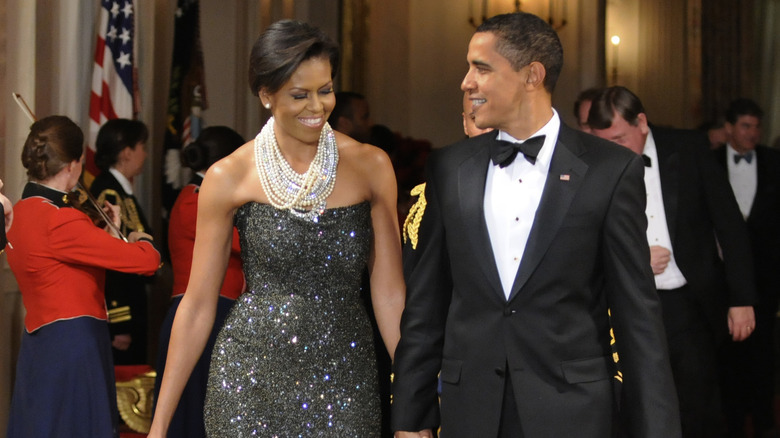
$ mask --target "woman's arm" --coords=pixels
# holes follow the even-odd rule
[[[173,324],[163,380],[149,437],[164,437],[182,392],[197,361],[202,353],[214,323],[219,292],[225,273],[230,252],[233,233],[233,215],[236,207],[235,194],[237,183],[235,162],[222,161],[213,166],[208,172],[200,189],[192,268],[186,292],[177,311]]]
[[[389,157],[379,149],[372,148],[370,158],[365,160],[367,172],[363,175],[368,179],[371,190],[371,214],[374,233],[369,265],[371,293],[373,306],[380,333],[391,358],[394,357],[396,347],[400,338],[400,319],[404,307],[405,291],[402,268],[400,234],[397,217],[397,184]]]

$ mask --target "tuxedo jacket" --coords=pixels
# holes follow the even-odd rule
[[[727,316],[728,306],[747,306],[755,304],[755,285],[750,246],[747,236],[747,229],[723,169],[713,159],[705,137],[697,131],[652,127],[651,131],[656,144],[664,208],[674,257],[700,309],[704,312],[715,340],[721,339],[728,334]],[[666,313],[676,309],[664,309]]]
[[[769,303],[777,301],[777,294],[780,289],[780,246],[780,151],[763,146],[757,146],[755,150],[757,177],[757,185],[756,192],[749,214],[746,219],[748,232],[752,249],[757,288],[761,299]],[[728,172],[726,161],[728,148],[724,147],[714,151],[717,162]]]
[[[440,426],[442,437],[497,437],[506,373],[510,374],[525,437],[609,437],[612,433],[614,364],[610,347],[610,318],[618,344],[623,380],[622,411],[632,437],[675,437],[680,435],[679,416],[658,299],[653,282],[646,237],[645,196],[642,159],[625,148],[572,129],[562,124],[543,193],[509,299],[504,296],[489,238],[483,207],[490,143],[495,141],[496,132],[469,139],[434,152],[429,159],[426,191],[427,206],[420,225],[417,260],[407,272],[407,300],[401,323],[401,339],[395,354],[393,430],[418,430]],[[442,384],[440,407],[436,389],[439,372]]]

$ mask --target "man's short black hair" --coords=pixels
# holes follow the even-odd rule
[[[333,127],[337,126],[338,119],[343,116],[351,120],[354,116],[354,109],[352,104],[354,100],[366,100],[365,96],[359,93],[348,91],[340,91],[335,94],[336,100],[336,104],[327,122]]]
[[[733,125],[736,123],[739,117],[747,115],[753,116],[761,120],[763,116],[763,111],[755,101],[747,98],[739,98],[731,102],[726,112],[726,121]]]

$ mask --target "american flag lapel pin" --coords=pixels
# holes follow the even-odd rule
[[[560,180],[563,181],[569,181],[570,179],[570,175],[568,174],[561,174],[560,176]]]

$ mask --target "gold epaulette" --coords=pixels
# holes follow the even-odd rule
[[[130,306],[123,306],[108,310],[108,323],[119,323],[129,321],[132,319]]]
[[[427,204],[424,192],[427,184],[423,183],[414,187],[410,192],[411,196],[419,196],[416,202],[410,209],[403,226],[403,240],[405,244],[410,239],[413,249],[417,248],[419,228]]]

